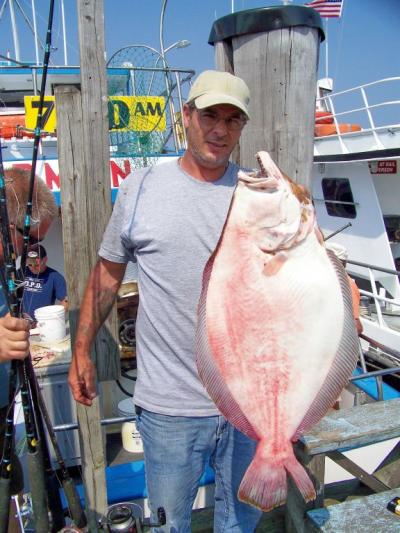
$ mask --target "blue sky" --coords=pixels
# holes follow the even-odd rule
[[[334,78],[334,89],[339,90],[385,77],[400,75],[400,0],[345,0],[342,19],[324,19],[328,24],[329,56],[329,75]],[[213,47],[206,43],[214,20],[231,13],[232,0],[168,0],[164,21],[164,48],[181,39],[188,39],[192,43],[188,48],[171,50],[167,55],[168,62],[172,66],[200,71],[214,67]],[[162,0],[104,0],[106,47],[108,58],[121,47],[137,44],[145,44],[159,49],[159,25]],[[64,0],[66,12],[69,63],[75,65],[79,62],[76,14],[76,0]],[[14,55],[13,45],[9,29],[10,23],[8,7],[0,21],[0,54],[6,54],[8,49]],[[59,6],[56,1],[54,24],[53,43],[58,49],[51,56],[56,63],[62,62],[61,16]],[[24,60],[30,61],[34,60],[33,42],[28,27],[20,20],[21,55]],[[273,5],[281,5],[279,1],[272,2],[256,0],[233,0],[235,11]],[[36,0],[38,15],[38,26],[44,39],[49,0]],[[325,76],[324,58],[325,54],[325,43],[321,47],[320,77]],[[21,4],[30,15],[31,0],[19,0]],[[294,0],[293,4],[303,5],[302,1]]]

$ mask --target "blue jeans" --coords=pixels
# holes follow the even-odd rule
[[[158,414],[142,409],[137,416],[137,426],[143,441],[145,460],[146,480],[152,521],[156,521],[156,509],[164,506],[167,522],[165,526],[153,530],[159,533],[191,533],[191,512],[201,476],[208,460],[215,471],[215,491],[214,532],[250,533],[254,531],[261,516],[261,512],[253,507],[243,503],[237,499],[237,491],[244,473],[252,459],[255,452],[256,443],[235,429],[222,416],[202,417],[177,417]]]

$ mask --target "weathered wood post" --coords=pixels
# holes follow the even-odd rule
[[[267,7],[237,12],[215,21],[208,41],[215,46],[216,69],[230,72],[244,79],[250,88],[251,94],[250,111],[251,119],[243,133],[240,142],[237,160],[243,167],[256,167],[254,155],[258,150],[267,150],[281,169],[296,181],[310,187],[313,153],[313,144],[318,53],[320,41],[323,37],[321,18],[315,10],[302,6],[287,5],[278,7]]]
[[[69,298],[71,342],[75,340],[79,309],[88,275],[97,260],[97,254],[103,233],[111,213],[111,203],[106,75],[105,64],[103,0],[77,0],[79,27],[81,74],[81,88],[70,86],[58,86],[55,91],[56,99],[58,134],[58,151],[61,185],[63,237],[65,266]],[[77,411],[89,532],[98,531],[97,520],[105,513],[107,506],[104,448],[100,423],[101,414],[98,396],[89,409],[77,404]],[[115,309],[108,321],[99,333],[92,351],[92,356],[96,364],[98,379],[102,381],[114,379],[119,376],[119,354],[117,338],[117,318]]]

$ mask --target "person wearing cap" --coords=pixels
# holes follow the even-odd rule
[[[203,271],[220,238],[237,181],[238,166],[228,160],[249,118],[249,89],[243,80],[226,72],[206,71],[197,76],[183,108],[183,123],[186,130],[187,148],[180,159],[137,171],[125,179],[120,187],[116,203],[99,251],[99,260],[89,278],[82,304],[69,376],[69,382],[75,400],[89,406],[96,394],[94,379],[95,369],[90,357],[90,348],[97,332],[112,307],[129,261],[137,262],[140,299],[137,317],[136,340],[138,374],[134,394],[137,416],[137,425],[143,439],[147,488],[153,522],[156,518],[157,507],[165,507],[167,524],[156,531],[190,532],[191,511],[201,476],[207,463],[213,466],[215,473],[215,499],[214,530],[249,533],[255,529],[261,515],[260,511],[237,500],[238,486],[255,453],[255,442],[237,431],[222,417],[199,379],[195,359],[195,331]]]
[[[37,244],[29,248],[26,265],[24,285],[23,302],[23,312],[28,315],[34,320],[36,309],[46,306],[53,305],[57,302],[64,306],[65,310],[68,311],[68,302],[65,278],[57,271],[47,266],[48,257],[44,246]]]

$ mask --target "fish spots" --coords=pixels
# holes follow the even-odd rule
[[[291,189],[293,193],[301,204],[309,204],[311,203],[311,199],[310,194],[307,188],[295,182],[285,174],[283,174],[285,179],[289,182]]]

